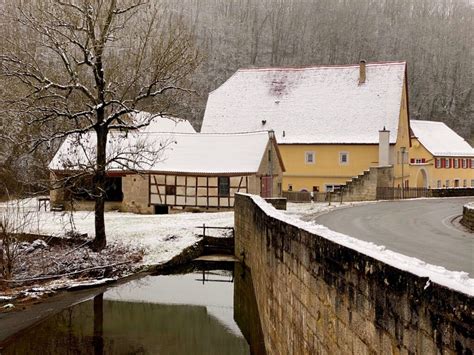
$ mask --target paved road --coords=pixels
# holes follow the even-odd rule
[[[373,242],[379,245],[384,245],[389,249],[418,258],[428,263],[443,266],[449,270],[469,272],[470,277],[474,277],[474,234],[467,231],[456,222],[452,223],[452,219],[462,214],[462,207],[465,203],[474,201],[470,198],[430,199],[383,202],[336,210],[316,217],[316,221],[335,231],[363,240]]]

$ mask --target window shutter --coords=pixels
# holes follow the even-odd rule
[[[454,159],[452,158],[450,158],[450,167],[453,168],[454,164]]]
[[[426,159],[424,158],[422,158],[422,163],[425,163],[426,161]]]
[[[412,164],[415,163],[415,159],[413,158],[411,158],[410,160],[410,164],[411,162]]]
[[[445,159],[442,159],[441,157],[441,168],[445,168]]]

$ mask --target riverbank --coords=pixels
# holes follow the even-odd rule
[[[45,294],[42,298],[22,304],[17,307],[15,312],[6,312],[0,313],[0,349],[6,345],[5,341],[11,342],[15,339],[14,335],[35,325],[47,318],[56,314],[69,307],[91,299],[97,295],[103,293],[112,287],[120,285],[147,275],[147,273],[140,273],[121,278],[112,284],[97,285],[93,288],[81,289],[77,289],[73,291],[61,290],[54,293]]]

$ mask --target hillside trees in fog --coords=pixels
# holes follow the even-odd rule
[[[473,21],[473,10],[468,1],[458,0],[246,0],[185,0],[177,2],[167,0],[167,4],[189,24],[198,38],[200,50],[206,57],[194,78],[196,87],[201,96],[199,102],[193,105],[192,116],[199,120],[202,116],[208,92],[220,85],[238,68],[253,66],[294,66],[356,63],[361,59],[372,61],[404,60],[408,62],[410,106],[411,117],[416,119],[443,120],[465,138],[471,138],[473,127],[472,87],[473,77],[472,73],[471,28]]]
[[[370,62],[379,61],[406,60],[408,64],[409,96],[411,119],[442,120],[468,140],[473,138],[472,70],[473,56],[471,48],[471,36],[474,10],[468,0],[181,0],[155,0],[148,2],[146,11],[130,19],[134,32],[130,32],[128,39],[132,43],[148,14],[159,10],[160,20],[156,24],[162,37],[179,23],[191,32],[202,59],[198,68],[187,78],[187,87],[192,88],[197,95],[175,95],[171,112],[191,120],[198,129],[203,115],[208,93],[220,85],[239,68],[257,66],[297,66],[357,63],[361,58]],[[10,15],[35,4],[41,5],[45,1],[2,0],[0,6],[5,10],[0,18],[0,35],[4,38],[12,38],[31,53],[33,57],[52,70],[58,63],[46,52],[39,50],[37,34],[20,27]],[[3,129],[22,135],[36,135],[35,128],[19,124],[25,112],[6,111],[3,104],[0,111]],[[1,98],[4,102],[21,96],[22,86],[2,76],[0,83]],[[6,150],[0,151],[0,164],[6,161],[13,169],[24,164],[24,159],[20,163],[14,159],[23,152],[21,148]],[[30,165],[42,167],[54,153],[57,146],[53,144],[35,157],[28,155]],[[123,56],[120,60],[124,65],[135,66],[133,56]],[[127,43],[113,41],[116,52],[127,49]]]

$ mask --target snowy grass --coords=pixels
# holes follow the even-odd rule
[[[118,242],[144,248],[145,252],[143,264],[148,265],[153,265],[165,262],[181,252],[185,248],[195,243],[198,239],[198,234],[202,232],[202,228],[195,228],[203,225],[223,227],[233,226],[233,212],[201,213],[186,213],[163,215],[141,215],[129,213],[107,212],[105,216],[106,233],[109,242]],[[19,201],[14,201],[11,205],[19,206],[25,212],[35,212],[28,215],[32,219],[28,232],[46,235],[63,236],[66,231],[73,229],[82,234],[86,232],[89,236],[94,237],[94,212],[78,211],[73,213],[63,212],[37,211],[37,204],[36,199],[26,199]],[[8,203],[0,203],[0,213],[6,213]]]
[[[156,265],[167,261],[179,254],[182,250],[198,241],[198,234],[202,233],[202,228],[196,228],[203,225],[222,227],[232,227],[234,223],[234,214],[232,210],[227,212],[199,213],[183,213],[164,215],[144,215],[116,212],[105,212],[105,218],[106,232],[109,243],[117,242],[143,248],[145,252],[143,265]],[[28,216],[33,219],[29,225],[29,232],[46,235],[63,236],[66,231],[73,229],[79,233],[86,233],[90,236],[94,237],[94,212],[78,211],[73,213],[63,212],[38,211],[37,200],[34,198],[0,203],[0,213],[6,213],[8,206],[18,207],[25,212],[29,212]],[[339,203],[332,203],[330,207],[327,203],[288,203],[288,210],[283,213],[300,218],[331,210],[339,207],[346,207],[354,203],[345,203],[341,206]]]

